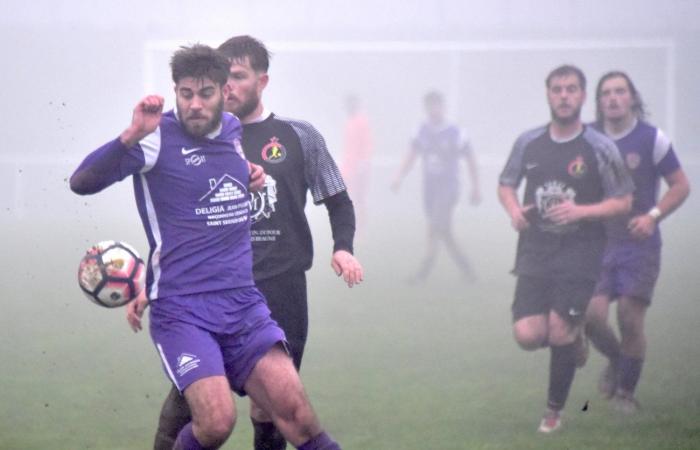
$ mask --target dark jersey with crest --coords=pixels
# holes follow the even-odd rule
[[[593,204],[608,198],[626,195],[633,191],[632,181],[625,168],[618,150],[612,141],[588,126],[577,137],[565,142],[552,141],[547,125],[522,134],[517,140],[507,163],[500,177],[500,184],[517,189],[523,177],[526,181],[522,205],[535,205],[528,216],[531,226],[520,233],[514,272],[519,275],[550,276],[565,278],[582,278],[596,280],[600,272],[600,266],[606,239],[603,223],[598,221],[583,221],[559,226],[544,217],[547,209],[568,199],[577,204]]]
[[[312,238],[305,212],[307,192],[311,192],[315,204],[346,190],[340,172],[328,151],[324,140],[318,131],[307,122],[284,118],[269,113],[263,120],[243,125],[242,145],[247,159],[256,164],[262,165],[267,175],[262,191],[251,195],[252,242],[254,259],[253,268],[255,279],[259,281],[281,274],[294,271],[301,272],[308,270],[312,266],[313,252]]]

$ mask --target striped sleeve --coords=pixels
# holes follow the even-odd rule
[[[594,150],[598,164],[598,169],[601,177],[606,198],[619,197],[632,193],[635,189],[633,180],[628,171],[622,158],[619,150],[613,141],[601,133],[596,131],[590,127],[586,127],[584,137],[592,146]]]
[[[499,177],[499,184],[516,188],[519,186],[524,174],[523,159],[527,146],[546,131],[548,127],[544,126],[526,132],[520,135],[514,144],[509,157],[504,168]]]
[[[299,137],[304,155],[305,177],[315,204],[320,204],[323,200],[346,190],[346,187],[339,170],[328,150],[325,141],[320,133],[308,122],[285,119],[294,130]]]

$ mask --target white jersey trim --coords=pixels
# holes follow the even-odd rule
[[[162,245],[162,239],[156,214],[154,206],[146,178],[144,174],[139,174],[144,196],[144,204],[146,209],[149,226],[155,242],[154,250],[149,262],[153,275],[153,280],[148,297],[152,300],[158,298],[158,286],[161,275],[160,256]]]
[[[178,390],[181,391],[181,389],[174,374],[171,369],[162,347],[160,343],[156,343],[156,346],[164,367],[165,367],[169,377]]]
[[[154,132],[148,135],[139,142],[139,143],[144,155],[144,165],[139,172],[144,173],[150,171],[156,163],[160,153],[161,147],[161,131],[159,125]]]
[[[661,129],[657,129],[656,137],[653,152],[653,161],[654,165],[658,165],[663,159],[667,155],[671,148],[671,142],[670,140]]]

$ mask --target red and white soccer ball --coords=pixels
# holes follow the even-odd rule
[[[124,305],[139,295],[145,286],[146,271],[144,263],[135,249],[127,243],[115,241],[103,241],[88,249],[86,253],[81,260],[78,271],[78,282],[85,295],[93,302],[103,307],[112,308]]]

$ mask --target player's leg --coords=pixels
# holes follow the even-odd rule
[[[189,407],[185,398],[173,384],[171,389],[162,406],[154,443],[154,450],[171,450],[180,430],[191,421],[191,415]]]
[[[574,377],[577,365],[578,339],[581,335],[585,313],[593,292],[595,283],[589,280],[552,280],[553,286],[552,294],[555,300],[548,317],[550,352],[550,363],[547,408],[539,429],[542,432],[552,432],[561,425],[560,413],[564,408]]]
[[[550,307],[547,294],[547,280],[535,277],[525,276],[518,276],[512,308],[513,322],[513,332],[514,338],[521,348],[530,351],[548,346],[548,312]]]
[[[608,317],[609,313],[610,297],[604,294],[597,294],[592,298],[586,313],[585,333],[598,351],[608,358],[608,363],[605,367],[600,375],[598,383],[598,391],[606,398],[612,398],[617,387],[617,371],[620,354],[620,345],[615,333],[609,323]]]
[[[217,448],[223,444],[232,432],[235,422],[235,409],[231,393],[231,388],[226,377],[221,375],[197,379],[185,389],[184,394],[192,414],[192,421],[185,426],[179,433],[173,449],[182,450]]]
[[[639,406],[634,397],[634,393],[641,375],[646,349],[646,339],[644,329],[645,317],[648,305],[643,301],[630,297],[623,297],[619,299],[618,314],[618,321],[621,333],[621,354],[618,371],[619,375],[618,385],[614,401],[617,409],[627,413],[635,412]]]
[[[258,289],[265,295],[272,317],[282,329],[287,337],[288,346],[295,368],[299,371],[308,333],[308,317],[306,277],[304,272],[294,272],[277,276],[257,282]],[[279,430],[275,427],[271,417],[251,399],[250,406],[250,415],[254,430],[254,450],[283,450],[286,446],[286,440]]]
[[[447,208],[446,207],[444,228],[442,231],[441,236],[448,253],[462,273],[467,281],[473,281],[475,278],[475,274],[473,268],[466,255],[462,250],[456,240],[453,233],[452,222],[456,201]]]
[[[183,391],[192,414],[192,420],[179,432],[174,448],[201,448],[216,447],[223,444],[232,430],[235,419],[235,411],[219,343],[213,333],[182,318],[194,319],[196,315],[194,305],[208,303],[201,298],[205,293],[160,299],[151,303],[150,314],[150,333],[159,354],[165,371],[172,383]]]
[[[660,248],[640,246],[626,253],[626,259],[621,270],[621,296],[618,306],[618,323],[620,328],[621,344],[621,353],[618,368],[618,389],[613,399],[615,408],[625,413],[633,413],[639,409],[638,403],[634,397],[634,393],[641,374],[645,356],[646,344],[646,339],[644,331],[644,322],[647,308],[650,304],[655,286],[660,270]]]
[[[259,406],[269,414],[276,426],[283,434],[287,440],[298,448],[306,450],[334,450],[340,448],[322,429],[307,397],[300,379],[291,359],[282,346],[278,345],[270,349],[256,364],[245,383],[245,390],[255,402]]]

